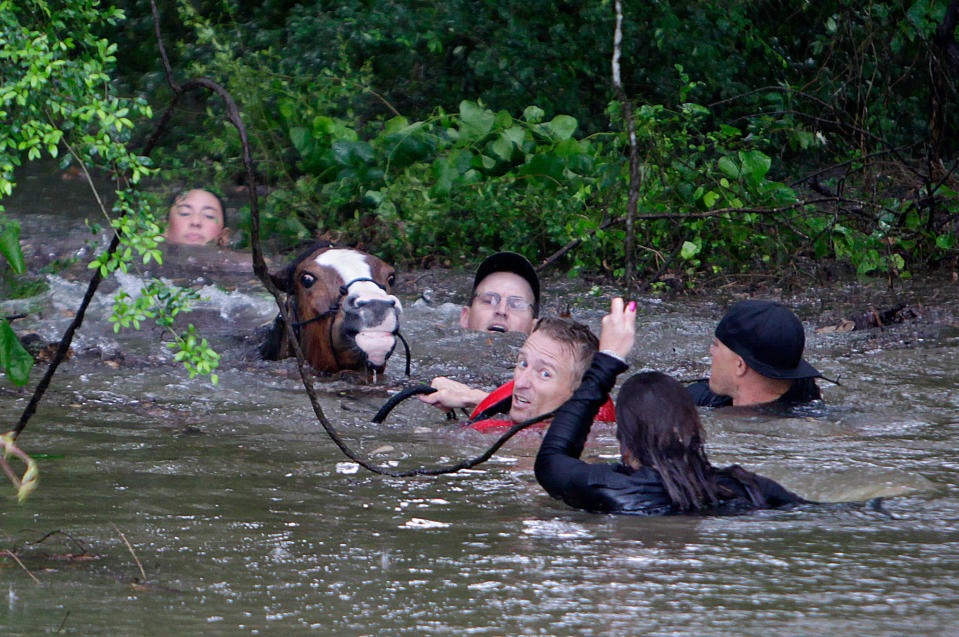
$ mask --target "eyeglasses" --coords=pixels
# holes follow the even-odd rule
[[[505,299],[507,308],[519,312],[523,312],[532,308],[533,304],[518,296],[510,296]],[[489,292],[479,295],[475,295],[472,299],[477,300],[482,304],[493,307],[498,307],[503,299],[500,295],[494,292]]]

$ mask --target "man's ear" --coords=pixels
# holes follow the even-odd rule
[[[461,308],[460,321],[460,326],[465,329],[468,329],[468,325],[470,310],[469,306],[465,306]]]
[[[735,376],[741,377],[745,375],[751,369],[745,361],[741,356],[737,355],[735,362],[736,365],[735,370]]]

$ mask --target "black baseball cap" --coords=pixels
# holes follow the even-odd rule
[[[522,277],[531,287],[534,297],[534,317],[538,312],[540,297],[540,287],[539,280],[534,268],[528,259],[515,252],[500,252],[492,255],[483,260],[475,274],[472,292],[473,295],[481,281],[491,274],[497,272],[510,272]]]
[[[777,302],[754,300],[744,300],[735,304],[720,321],[715,330],[715,336],[731,350],[743,358],[750,367],[763,376],[774,379],[797,379],[822,377],[821,373],[802,358],[805,344],[805,336],[802,324],[793,312]]]

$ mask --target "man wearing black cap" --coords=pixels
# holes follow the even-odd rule
[[[743,406],[774,402],[792,404],[821,399],[820,391],[814,380],[822,375],[802,358],[805,342],[804,329],[795,314],[780,304],[768,301],[746,300],[734,305],[718,323],[710,350],[712,362],[710,379],[692,384],[687,388],[699,406],[719,407],[731,405]]]
[[[539,281],[533,266],[525,257],[513,252],[499,252],[488,257],[482,262],[476,273],[469,304],[461,309],[460,324],[464,329],[495,332],[517,331],[529,334],[539,310],[540,290]]]
[[[531,263],[522,255],[512,252],[498,252],[484,259],[475,273],[469,304],[461,309],[460,324],[463,329],[492,332],[521,332],[529,335],[532,331],[539,311],[540,289],[538,277]],[[431,385],[439,391],[425,396],[419,396],[420,400],[448,410],[458,407],[473,408],[485,399],[489,392],[471,387],[443,376],[432,379]]]

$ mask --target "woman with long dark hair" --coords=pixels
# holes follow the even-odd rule
[[[579,459],[596,412],[615,383],[616,376],[627,368],[624,361],[632,347],[635,336],[635,303],[625,307],[621,298],[612,301],[610,314],[603,318],[599,349],[580,386],[557,414],[544,439],[536,459],[535,470],[537,479],[549,494],[572,506],[590,511],[650,515],[681,513],[733,513],[762,508],[776,508],[806,502],[774,481],[733,465],[725,468],[712,467],[703,447],[704,434],[697,410],[687,390],[677,381],[659,372],[640,373],[627,380],[622,386],[616,403],[617,431],[622,460],[619,464],[588,464]]]

